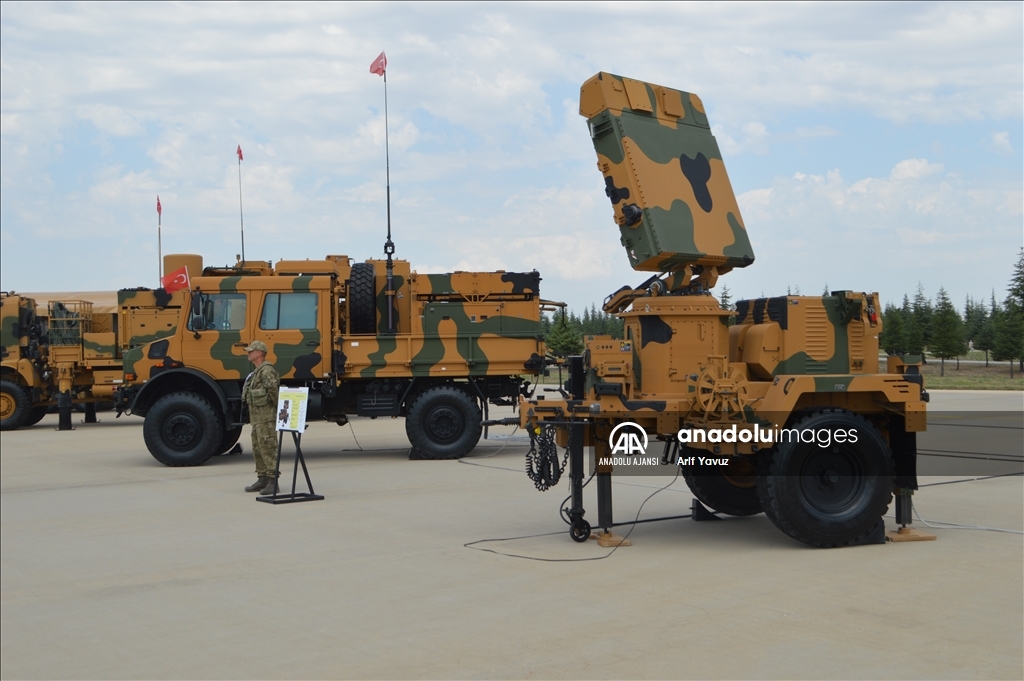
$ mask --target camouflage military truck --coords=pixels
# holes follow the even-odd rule
[[[534,437],[527,467],[539,488],[547,488],[560,474],[557,446],[568,447],[572,506],[567,509],[572,539],[584,542],[592,533],[582,505],[583,448],[594,447],[592,465],[597,478],[599,526],[611,527],[611,474],[656,473],[661,465],[678,465],[695,498],[716,511],[732,515],[764,513],[785,533],[812,546],[832,546],[879,540],[884,534],[882,516],[896,493],[898,522],[909,525],[909,495],[916,487],[916,433],[924,430],[927,394],[916,368],[892,357],[880,374],[878,347],[881,304],[877,293],[838,291],[822,296],[786,296],[739,301],[736,313],[724,310],[710,292],[721,274],[754,263],[754,253],[703,104],[695,94],[601,72],[581,86],[580,113],[586,118],[622,242],[634,270],[654,273],[641,286],[621,288],[606,299],[603,310],[624,318],[625,338],[587,337],[585,354],[570,361],[570,378],[559,397],[521,398],[521,421]],[[656,457],[644,457],[636,448],[653,438],[665,449]]]
[[[485,272],[417,274],[406,261],[395,260],[389,289],[386,260],[352,263],[346,255],[331,255],[322,260],[263,262],[245,261],[229,267],[203,267],[198,255],[187,270],[203,274],[193,277],[176,321],[177,332],[124,353],[124,388],[118,393],[118,409],[145,417],[144,438],[149,451],[158,461],[171,466],[199,465],[237,442],[245,419],[240,405],[243,382],[252,369],[244,349],[254,339],[265,342],[283,385],[310,387],[309,420],[322,419],[344,425],[351,414],[373,417],[403,417],[415,457],[456,459],[471,451],[479,439],[489,404],[515,404],[531,383],[523,378],[545,370],[545,352],[540,325],[539,273]],[[165,260],[165,270],[173,271],[182,265]]]
[[[59,428],[70,429],[71,408],[77,406],[85,409],[87,421],[95,421],[95,405],[112,401],[114,390],[123,380],[122,351],[142,341],[155,339],[162,331],[156,330],[146,338],[156,318],[166,309],[156,304],[171,305],[172,295],[159,302],[150,290],[118,294],[119,298],[132,299],[132,305],[114,305],[112,294],[89,294],[94,300],[81,300],[79,294],[0,294],[2,325],[0,376],[0,429],[9,430],[36,424],[56,405],[60,414]],[[177,302],[180,309],[180,293]]]

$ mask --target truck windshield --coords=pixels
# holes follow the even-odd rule
[[[246,325],[246,295],[239,293],[222,293],[218,294],[203,294],[203,319],[201,328],[194,328],[192,319],[189,320],[188,329],[201,331],[206,330],[229,331],[235,331],[244,329]]]

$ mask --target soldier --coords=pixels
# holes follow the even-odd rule
[[[249,360],[256,368],[247,378],[242,391],[242,397],[249,409],[250,422],[252,426],[252,447],[258,478],[256,482],[245,488],[245,492],[261,492],[265,495],[275,494],[278,490],[277,477],[277,445],[275,435],[275,412],[278,400],[280,377],[274,366],[266,361],[268,349],[265,343],[257,340],[245,348]]]

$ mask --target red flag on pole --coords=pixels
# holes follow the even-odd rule
[[[162,286],[167,293],[172,293],[179,290],[190,288],[190,283],[187,268],[184,266],[166,275],[161,280]]]
[[[238,145],[236,152],[239,161],[245,160],[243,158],[243,153],[241,149],[240,145]]]
[[[162,215],[162,208],[159,196],[157,196],[156,208],[158,215],[158,216]]]
[[[383,51],[373,62],[370,67],[369,71],[374,74],[382,76],[385,74],[387,63],[386,55]]]

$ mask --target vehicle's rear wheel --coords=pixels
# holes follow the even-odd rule
[[[757,494],[756,483],[756,468],[754,458],[750,456],[736,456],[730,458],[727,466],[707,466],[693,465],[681,466],[682,476],[693,494],[702,504],[727,515],[738,516],[756,515],[762,512],[762,506]]]
[[[157,401],[146,415],[143,430],[144,440],[151,454],[160,462],[169,466],[193,466],[202,464],[215,454],[223,438],[224,429],[220,416],[204,398],[194,393],[180,392],[167,395]]]
[[[891,451],[881,433],[862,417],[839,409],[827,409],[810,414],[787,427],[800,433],[811,432],[811,442],[779,442],[773,449],[762,452],[757,479],[757,491],[766,515],[784,533],[804,543],[821,547],[832,547],[856,543],[875,530],[892,499],[894,472]]]
[[[350,275],[348,293],[348,302],[352,327],[351,334],[371,334],[376,333],[376,304],[375,273],[373,265],[369,263],[357,263],[352,265]]]
[[[447,385],[430,388],[417,396],[409,410],[406,420],[407,434],[412,445],[426,459],[457,459],[469,453],[479,441],[482,431],[482,419],[481,412],[475,401],[465,392],[453,386]]]
[[[31,412],[31,401],[28,391],[13,381],[4,380],[0,382],[0,431],[14,430],[26,424]]]

